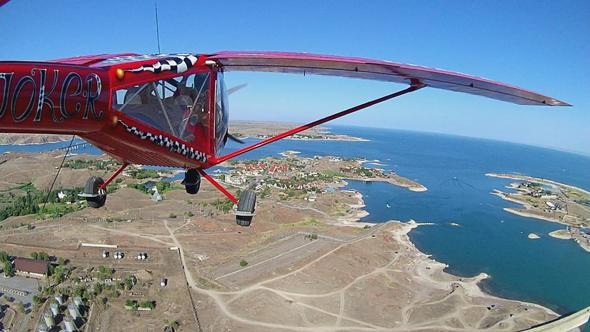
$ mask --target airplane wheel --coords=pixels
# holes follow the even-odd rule
[[[188,194],[193,194],[191,195],[197,194],[200,188],[201,181],[201,177],[197,170],[195,169],[190,169],[186,171],[184,180],[181,183],[185,185],[185,189]]]
[[[107,196],[105,189],[98,189],[104,182],[103,178],[92,176],[87,180],[84,191],[86,195],[86,200],[89,206],[93,208],[99,208],[105,205]]]
[[[238,201],[238,205],[236,215],[236,223],[241,226],[250,226],[254,214],[256,202],[256,193],[251,190],[246,190],[242,192]]]

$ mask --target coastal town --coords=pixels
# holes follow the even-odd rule
[[[426,187],[416,182],[380,168],[369,168],[362,166],[368,161],[357,158],[345,158],[329,156],[300,157],[298,151],[287,151],[282,153],[282,158],[271,157],[260,160],[233,161],[228,163],[229,172],[220,176],[221,180],[230,185],[245,186],[243,185],[253,186],[262,193],[262,197],[269,197],[274,190],[279,199],[296,198],[302,198],[309,201],[315,201],[319,193],[326,192],[333,192],[346,185],[345,179],[365,181],[380,181],[407,188],[413,191],[427,191]]]
[[[559,223],[565,225],[565,229],[552,232],[548,235],[557,238],[575,241],[584,251],[590,252],[590,192],[584,189],[550,180],[518,174],[504,174],[488,173],[487,176],[505,179],[516,180],[507,186],[510,192],[506,192],[495,189],[492,194],[509,201],[522,205],[522,208],[503,208],[508,212],[523,216]]]

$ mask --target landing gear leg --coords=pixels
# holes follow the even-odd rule
[[[106,188],[108,184],[118,176],[129,164],[125,163],[105,181],[102,178],[93,176],[88,179],[85,186],[83,193],[79,194],[80,197],[84,197],[90,207],[95,208],[99,208],[105,205],[107,196]]]
[[[255,206],[256,202],[256,193],[252,190],[245,190],[240,196],[239,201],[226,189],[214,179],[206,173],[202,169],[198,169],[198,172],[204,177],[219,190],[229,199],[237,205],[236,218],[236,223],[241,226],[250,226],[254,215]]]
[[[186,171],[184,179],[181,183],[185,186],[185,189],[188,194],[193,194],[191,195],[197,194],[200,188],[201,180],[201,176],[197,170],[195,169],[190,169]]]

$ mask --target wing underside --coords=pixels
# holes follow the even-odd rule
[[[244,71],[312,74],[347,77],[410,84],[424,84],[430,87],[477,95],[508,102],[525,105],[556,106],[570,106],[568,103],[537,93],[517,87],[474,76],[438,69],[378,60],[318,55],[302,53],[260,52],[220,52],[207,57],[222,66],[224,71]]]

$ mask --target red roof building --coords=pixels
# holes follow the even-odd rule
[[[35,260],[27,258],[18,257],[14,259],[14,264],[16,272],[19,273],[30,276],[38,277],[42,277],[48,275],[49,266],[49,262],[42,260]]]

